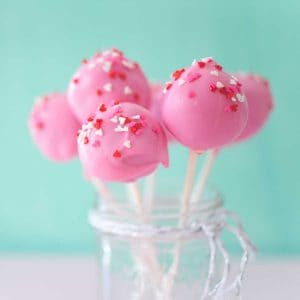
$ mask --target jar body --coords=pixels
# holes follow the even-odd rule
[[[180,300],[187,299],[191,300],[208,299],[223,299],[216,296],[210,296],[209,291],[211,286],[221,281],[221,264],[217,256],[212,257],[211,239],[204,229],[204,224],[209,224],[216,228],[222,223],[219,213],[221,202],[217,200],[210,204],[205,209],[195,210],[191,214],[186,226],[180,228],[178,214],[174,214],[172,208],[165,205],[163,211],[159,209],[160,213],[154,212],[154,218],[146,224],[140,224],[134,219],[126,218],[126,222],[114,220],[114,216],[96,210],[89,218],[96,231],[99,245],[100,287],[99,300],[118,300],[122,299],[131,300],[137,299],[142,300]],[[210,271],[213,258],[213,272]]]

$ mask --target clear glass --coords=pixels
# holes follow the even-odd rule
[[[123,214],[117,214],[107,209],[97,207],[90,213],[90,222],[96,231],[99,243],[100,272],[100,295],[99,299],[104,300],[136,299],[143,300],[148,300],[217,299],[204,296],[208,281],[212,283],[220,281],[220,275],[221,267],[216,259],[215,268],[213,274],[209,274],[209,267],[211,255],[209,240],[203,229],[203,224],[209,224],[218,227],[223,221],[220,212],[222,208],[222,202],[219,195],[215,194],[209,197],[205,201],[191,205],[188,221],[184,227],[178,225],[179,221],[178,201],[171,199],[160,199],[155,202],[150,219],[142,223],[130,206],[123,205],[122,210]]]

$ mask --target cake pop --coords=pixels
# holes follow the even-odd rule
[[[122,103],[109,107],[101,104],[96,113],[88,119],[79,132],[78,139],[79,156],[85,172],[88,177],[95,177],[105,181],[111,181],[128,182],[133,181],[140,177],[147,175],[156,169],[159,163],[168,166],[168,157],[167,142],[165,134],[159,123],[152,115],[149,111],[141,106],[131,103]]]
[[[150,88],[147,80],[140,67],[137,63],[133,62],[126,58],[122,52],[116,49],[112,49],[97,54],[89,60],[84,60],[81,67],[77,71],[70,82],[68,90],[68,100],[73,111],[80,121],[84,121],[96,110],[100,103],[110,106],[116,102],[128,102],[135,103],[148,108],[150,104],[151,96]]]
[[[77,152],[76,134],[81,125],[71,111],[66,98],[64,94],[60,93],[52,93],[39,98],[33,107],[29,119],[29,129],[34,141],[45,156],[51,160],[58,161],[66,161],[76,156]]]
[[[245,127],[248,114],[248,108],[246,98],[242,91],[240,82],[228,74],[224,72],[221,66],[211,58],[206,58],[196,62],[196,61],[188,68],[175,71],[172,75],[172,81],[167,83],[165,89],[166,95],[162,109],[162,116],[164,125],[179,142],[192,150],[197,152],[219,147],[229,143],[237,137]]]
[[[273,101],[269,83],[267,80],[258,75],[242,73],[233,74],[237,79],[243,86],[243,90],[247,98],[248,102],[248,107],[249,111],[248,116],[248,120],[246,126],[238,137],[235,141],[241,141],[246,139],[250,137],[259,131],[263,126],[268,119],[269,115],[273,108]]]

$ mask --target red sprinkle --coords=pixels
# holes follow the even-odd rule
[[[206,62],[200,61],[199,60],[198,65],[200,68],[204,68],[206,64],[204,63]]]
[[[135,93],[134,94],[134,98],[137,102],[141,99],[140,98],[139,94]]]
[[[78,78],[74,78],[73,81],[74,84],[78,84],[79,83],[79,79]]]
[[[216,63],[215,67],[218,71],[222,71],[222,69],[223,69],[221,65],[217,64]]]
[[[138,130],[139,130],[144,126],[140,123],[135,123],[130,129],[133,134],[136,134]]]
[[[181,69],[179,69],[173,72],[172,75],[172,76],[174,80],[177,80],[181,77],[182,73],[186,70],[183,68]]]
[[[102,90],[98,89],[97,89],[96,93],[99,97],[100,96],[103,94]]]
[[[113,157],[118,158],[119,158],[123,155],[122,154],[119,150],[117,150],[113,153]]]
[[[218,89],[217,88],[215,84],[211,84],[209,85],[210,91],[214,92]]]
[[[126,80],[126,78],[127,78],[125,73],[121,72],[119,74],[119,78],[122,80]]]
[[[96,119],[94,123],[94,128],[99,129],[100,129],[103,123],[103,120],[101,119]]]
[[[86,135],[84,138],[84,144],[88,144],[89,143],[89,139]]]
[[[88,60],[87,59],[83,59],[82,62],[82,64],[87,64],[88,62]]]
[[[107,108],[105,104],[101,104],[99,108],[99,111],[104,112],[108,109]]]
[[[167,89],[165,90],[169,90],[172,86],[172,83],[167,83],[165,87]]]
[[[94,116],[89,116],[91,117],[88,117],[87,121],[90,122],[92,122],[94,120]]]
[[[230,107],[231,112],[237,112],[238,108],[238,104],[231,104]]]
[[[117,75],[115,71],[111,70],[109,73],[109,77],[113,79],[116,78],[116,74]]]
[[[37,123],[35,124],[38,129],[44,129],[44,123],[41,121],[37,121],[39,122],[35,122]]]

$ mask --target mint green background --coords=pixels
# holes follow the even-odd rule
[[[71,75],[81,60],[99,49],[115,45],[124,50],[129,57],[140,61],[147,75],[153,79],[165,80],[173,69],[189,64],[194,57],[213,56],[229,70],[250,70],[259,72],[270,79],[276,101],[276,109],[268,124],[260,134],[248,142],[224,151],[217,162],[212,179],[225,195],[227,207],[239,213],[248,231],[262,253],[289,255],[300,253],[299,225],[300,220],[299,145],[300,83],[299,79],[300,33],[300,4],[299,0],[271,1],[254,0],[202,1],[198,0],[174,1],[107,1],[98,0],[76,1],[65,0],[39,1],[0,1],[0,96],[1,102],[0,141],[0,252],[85,252],[94,250],[93,234],[86,222],[87,213],[93,202],[92,188],[83,180],[78,160],[65,165],[52,164],[43,158],[32,143],[28,134],[26,120],[34,97],[47,91],[65,88]],[[175,150],[176,170],[170,176],[178,180],[186,162],[178,159],[185,150]]]

